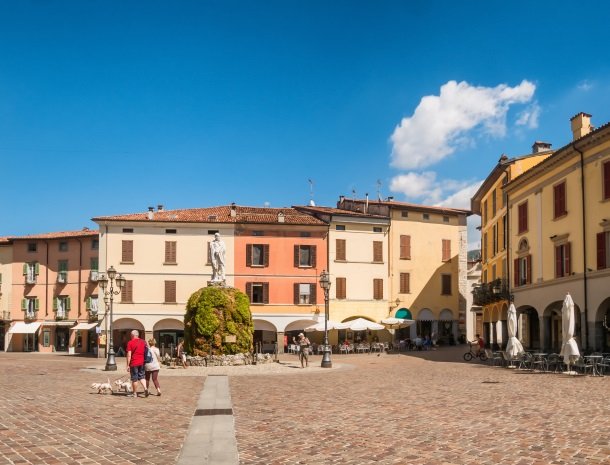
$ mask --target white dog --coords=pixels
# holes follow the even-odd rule
[[[108,378],[106,383],[92,383],[90,388],[96,390],[97,390],[98,394],[102,394],[111,393],[113,392],[112,386]]]
[[[131,393],[132,391],[132,385],[131,381],[127,380],[125,380],[117,379],[114,383],[118,388],[119,391],[123,391],[126,393]]]

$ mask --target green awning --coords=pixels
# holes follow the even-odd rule
[[[411,311],[406,308],[401,308],[396,312],[395,317],[397,318],[413,320],[412,316]]]

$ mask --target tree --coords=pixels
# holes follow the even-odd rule
[[[187,303],[186,312],[184,320],[185,328],[185,348],[187,352],[196,356],[233,354],[251,352],[253,348],[253,335],[254,327],[247,295],[234,288],[209,286],[200,289],[191,295]],[[231,336],[235,336],[235,342],[224,342],[227,335],[232,340]]]

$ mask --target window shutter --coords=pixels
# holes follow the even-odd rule
[[[526,258],[526,267],[527,265],[526,272],[526,282],[527,284],[531,284],[532,275],[531,270],[531,255],[528,255]]]
[[[310,304],[314,305],[317,304],[317,293],[316,295],[317,289],[316,284],[310,284]]]
[[[66,310],[71,310],[71,298],[69,297],[67,297],[66,302]]]
[[[407,235],[401,235],[400,238],[400,259],[405,259],[410,260],[411,258],[411,236]]]
[[[554,211],[554,218],[556,218],[561,215],[560,210],[560,206],[559,191],[560,185],[557,185],[553,187],[554,207],[553,205]]]
[[[23,275],[27,275],[28,271],[28,265],[29,264],[25,263],[23,265]]]
[[[300,246],[296,245],[294,247],[294,267],[298,268],[300,264],[299,259],[299,247]]]
[[[251,267],[252,265],[252,244],[246,244],[246,265],[247,267]]]
[[[451,241],[446,239],[442,239],[442,261],[446,262],[451,260]]]
[[[374,279],[373,282],[373,287],[374,287],[373,291],[374,297],[373,295],[374,300],[382,300],[383,298],[383,280],[381,279]]]
[[[93,298],[90,297],[86,298],[86,308],[87,310],[91,310],[91,303],[92,299]]]
[[[408,273],[400,273],[400,293],[405,294],[410,293],[410,274]]]
[[[176,263],[177,258],[176,254],[177,250],[177,242],[175,241],[165,241],[165,263]]]
[[[373,261],[377,263],[382,263],[383,261],[383,242],[379,241],[373,241]]]
[[[131,280],[126,280],[125,282],[125,286],[122,288],[121,293],[121,302],[128,303],[132,303],[133,301],[133,281]]]
[[[268,283],[263,283],[263,302],[264,304],[268,304],[269,302],[269,283],[267,282]]]
[[[168,303],[175,303],[176,301],[176,281],[171,280],[173,281],[165,281],[165,302]]]
[[[264,267],[269,267],[270,249],[270,248],[269,244],[265,244],[264,246],[263,244],[263,261]]]
[[[35,298],[34,301],[34,307],[35,311],[38,311],[40,307],[40,302],[38,298]]]
[[[295,305],[297,305],[300,303],[299,294],[299,287],[300,287],[299,283],[294,283],[293,286],[293,300]]]
[[[58,302],[59,298],[54,298],[53,301],[53,309],[55,312],[58,308]]]
[[[133,262],[133,241],[131,240],[123,240],[122,243],[122,262]]]
[[[604,163],[603,168],[603,198],[606,199],[610,199],[610,161]]]
[[[252,284],[251,282],[247,282],[246,285],[246,293],[251,303],[252,301]]]
[[[98,271],[99,267],[99,260],[97,257],[93,257],[92,259],[91,257],[91,270],[94,271]]]
[[[569,242],[567,243],[566,243],[564,247],[565,251],[564,250],[565,258],[565,274],[566,276],[571,274],[571,243]]]
[[[38,276],[39,274],[40,269],[39,262],[36,262],[34,266],[35,268],[35,275]]]
[[[344,239],[336,239],[336,260],[343,261],[347,260],[346,259],[346,240]]]
[[[23,298],[22,300],[21,298],[21,309],[25,311],[27,308],[27,299]]]
[[[337,279],[336,277],[336,298],[339,299],[345,299],[346,297],[346,278],[342,277],[338,277]]]
[[[555,277],[561,277],[562,275],[562,253],[561,246],[556,246],[555,249]]]
[[[602,232],[597,234],[597,270],[604,269],[607,267],[606,258],[607,254],[606,249],[606,233]],[[607,164],[610,165],[610,163]]]
[[[517,287],[520,285],[520,279],[519,281],[520,274],[519,259],[514,259],[514,267],[513,271],[514,275],[514,286]]]
[[[311,260],[311,266],[312,268],[316,268],[317,262],[317,253],[316,246],[314,245],[312,246],[310,246]]]

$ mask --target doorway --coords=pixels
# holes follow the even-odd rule
[[[69,332],[68,328],[63,328],[57,327],[55,334],[55,350],[59,352],[67,352],[68,350]]]

